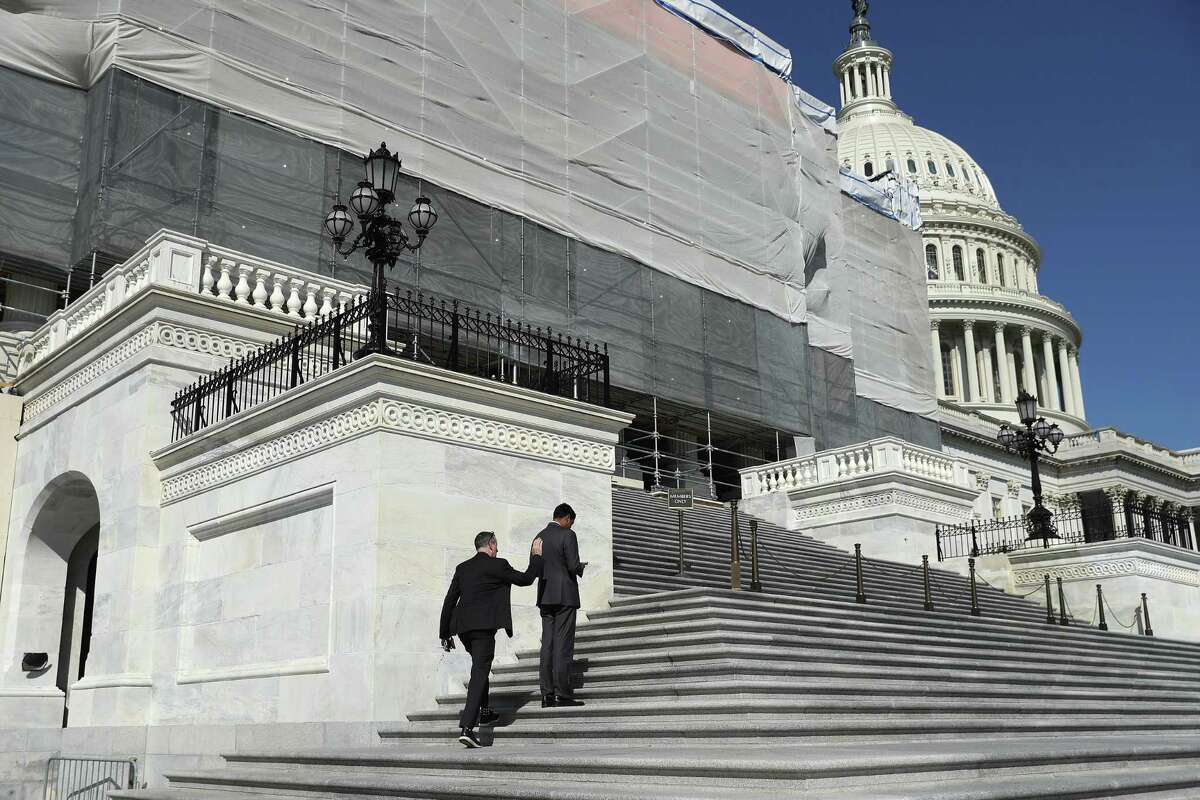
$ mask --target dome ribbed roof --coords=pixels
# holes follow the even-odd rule
[[[887,170],[887,161],[891,159],[899,175],[916,180],[921,190],[923,203],[937,201],[964,202],[1002,211],[987,175],[964,149],[941,134],[915,125],[911,118],[901,112],[884,112],[853,114],[840,122],[838,138],[838,161],[859,174],[866,174],[869,161],[873,175]]]

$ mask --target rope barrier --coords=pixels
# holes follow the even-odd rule
[[[1113,620],[1119,625],[1127,630],[1134,630],[1136,619],[1129,624],[1124,624],[1109,603],[1107,596],[1104,599],[1104,604]]]

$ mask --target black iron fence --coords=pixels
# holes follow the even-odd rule
[[[1186,514],[1163,511],[1132,508],[1123,511],[1075,509],[1057,511],[1052,517],[1058,538],[1045,539],[1029,539],[1029,523],[1025,515],[989,520],[974,520],[969,523],[955,526],[939,526],[936,531],[937,554],[939,561],[953,558],[1012,552],[1068,544],[1087,543],[1128,538],[1143,538],[1191,550],[1195,549]]]
[[[173,442],[337,369],[365,354],[370,347],[431,365],[595,404],[609,404],[609,361],[607,347],[477,310],[410,291],[361,297],[343,309],[307,324],[181,390],[172,401]]]
[[[42,800],[104,800],[111,790],[136,788],[136,759],[116,759],[51,757],[47,764]]]

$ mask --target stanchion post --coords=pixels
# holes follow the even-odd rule
[[[685,571],[684,562],[684,511],[680,509],[677,513],[678,562],[678,575],[683,576]]]
[[[733,591],[741,591],[741,571],[739,547],[739,525],[737,507],[739,502],[735,499],[730,501],[731,519],[731,540],[730,563],[730,586]]]
[[[1141,599],[1144,623],[1145,623],[1145,635],[1150,637],[1154,636],[1153,630],[1151,624],[1148,610],[1147,597],[1146,593],[1141,593]]]
[[[760,580],[759,558],[758,551],[758,521],[754,519],[749,520],[751,543],[751,579],[750,590],[754,592],[761,592],[762,588]]]
[[[976,529],[974,518],[972,519],[970,524],[971,530],[971,540],[972,544],[971,551],[971,556],[976,558],[979,554]]]
[[[922,555],[923,584],[924,600],[924,609],[928,611],[934,610],[934,604],[932,599],[931,590],[929,568],[929,560],[928,555]]]
[[[1066,610],[1066,605],[1065,596],[1063,588],[1063,582],[1061,576],[1056,576],[1058,594],[1059,608],[1059,624],[1065,626],[1069,625]]]
[[[1049,624],[1054,624],[1055,620],[1054,620],[1052,600],[1050,581],[1050,577],[1048,573],[1044,575],[1044,582],[1046,605],[1046,622]]]
[[[1097,602],[1099,613],[1099,629],[1107,632],[1108,628],[1106,621],[1104,609],[1104,603],[1101,584],[1096,584],[1097,598]]]
[[[980,616],[981,613],[978,601],[978,596],[975,578],[975,558],[968,558],[970,586],[970,599],[971,603],[970,612],[972,616]]]
[[[856,592],[856,602],[860,604],[865,604],[867,600],[865,593],[863,574],[862,556],[860,543],[855,544]]]

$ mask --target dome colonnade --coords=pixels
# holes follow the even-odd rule
[[[1014,398],[1022,388],[1037,396],[1044,411],[1070,433],[1087,429],[1079,368],[1080,327],[1065,307],[1038,292],[1041,249],[1015,218],[1003,211],[988,176],[963,148],[942,135],[917,126],[893,101],[891,83],[892,53],[874,41],[866,18],[867,2],[854,4],[850,43],[834,63],[842,97],[838,149],[842,168],[876,180],[890,172],[917,184],[921,197],[923,250],[927,272],[932,354],[939,398],[1015,422]]]

